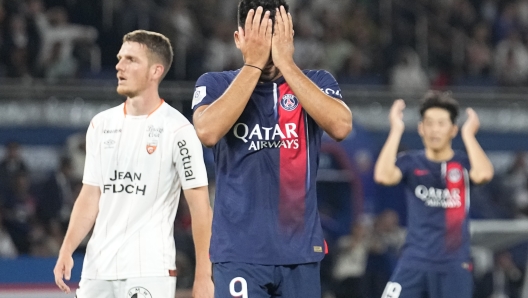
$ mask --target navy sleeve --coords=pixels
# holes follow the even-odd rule
[[[337,82],[333,76],[328,72],[324,70],[319,70],[315,72],[315,73],[312,79],[317,86],[326,94],[330,96],[338,99],[342,99],[341,90]]]
[[[411,159],[410,155],[404,152],[405,153],[400,153],[397,157],[396,161],[396,165],[400,170],[402,173],[402,181],[406,179],[408,173],[412,167],[411,164]]]
[[[220,75],[220,73],[204,73],[197,81],[195,87],[195,91],[193,97],[192,106],[193,112],[199,107],[203,105],[208,105],[212,103],[220,97],[228,87],[229,83],[224,79]]]

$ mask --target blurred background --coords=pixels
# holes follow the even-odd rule
[[[388,132],[388,112],[393,99],[404,98],[408,107],[405,113],[406,129],[400,150],[421,148],[422,144],[416,132],[419,99],[427,89],[451,90],[463,107],[473,106],[481,118],[482,126],[478,138],[495,166],[496,176],[490,184],[472,189],[471,209],[475,287],[475,298],[528,297],[528,277],[525,273],[528,254],[528,114],[528,0],[289,0],[295,28],[295,61],[301,68],[329,70],[342,86],[344,100],[354,112],[354,130],[344,142],[336,143],[327,138],[323,144],[318,181],[319,205],[324,229],[330,250],[322,265],[323,297],[328,298],[354,297],[379,298],[397,260],[405,236],[406,216],[404,199],[399,186],[388,188],[375,185],[372,178],[373,165]],[[233,41],[233,33],[236,29],[236,0],[0,0],[0,297],[66,297],[54,289],[52,270],[82,178],[86,129],[93,115],[124,101],[116,93],[115,62],[123,34],[136,29],[160,31],[171,39],[175,51],[174,64],[160,89],[162,97],[189,118],[192,114],[191,103],[195,80],[204,72],[240,68],[243,60]],[[194,257],[189,211],[182,199],[175,225],[175,239],[178,251],[178,295],[185,298],[193,280]],[[74,287],[79,281],[85,242],[75,254],[76,264],[71,283]],[[214,167],[211,150],[205,149],[211,189],[214,195]],[[453,147],[463,150],[463,143],[457,137]]]

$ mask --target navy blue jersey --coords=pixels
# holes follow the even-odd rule
[[[242,114],[229,131],[213,148],[216,166],[216,187],[210,255],[212,262],[241,262],[268,265],[281,265],[307,263],[320,261],[325,255],[325,245],[317,207],[316,190],[316,181],[321,141],[323,131],[305,111],[283,77],[275,81],[257,84]],[[212,103],[222,95],[241,70],[214,73],[206,73],[197,80],[192,109]],[[303,71],[307,76],[327,94],[341,99],[339,86],[333,77],[326,71]]]
[[[468,223],[468,213],[470,202],[469,160],[465,153],[457,151],[451,160],[444,162],[434,162],[427,159],[424,150],[402,153],[398,158],[396,164],[402,172],[408,211],[408,232],[400,263],[409,266],[424,268],[424,264],[428,268],[441,270],[450,266],[451,261],[469,262],[470,252],[470,243]]]

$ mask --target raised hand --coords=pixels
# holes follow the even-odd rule
[[[467,119],[463,125],[461,131],[462,136],[467,135],[476,135],[480,127],[480,122],[477,113],[471,108],[467,108],[466,111],[467,115]]]
[[[264,12],[262,7],[259,6],[256,11],[252,9],[248,13],[245,24],[245,28],[239,27],[239,31],[237,32],[238,40],[237,44],[243,55],[246,63],[260,68],[264,68],[268,61],[270,56],[271,48],[272,24],[269,11]]]
[[[294,31],[293,30],[293,23],[292,18],[290,13],[287,13],[284,7],[280,6],[276,11],[275,20],[274,30],[272,40],[272,47],[271,51],[272,55],[272,59],[275,66],[280,69],[288,64],[293,62],[294,45],[293,40]]]
[[[389,118],[391,127],[391,129],[395,129],[402,132],[404,131],[405,127],[403,119],[403,110],[404,110],[406,106],[404,100],[400,99],[396,99],[398,100],[395,100],[392,106],[389,114]]]

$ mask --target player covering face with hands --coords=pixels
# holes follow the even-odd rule
[[[222,298],[240,297],[247,298],[290,297],[321,298],[319,266],[326,249],[317,208],[316,178],[321,140],[323,131],[336,140],[343,140],[352,129],[352,114],[341,98],[341,90],[333,77],[325,70],[300,70],[293,60],[294,47],[293,42],[294,35],[292,17],[284,0],[241,0],[238,9],[238,29],[234,34],[234,39],[243,56],[244,64],[239,70],[206,73],[198,79],[193,100],[194,122],[198,136],[204,145],[214,148],[216,168],[216,190],[210,253],[215,284],[215,297]]]
[[[470,185],[486,183],[493,178],[493,167],[476,138],[480,123],[477,113],[471,107],[466,110],[467,118],[460,131],[466,152],[452,149],[452,141],[458,133],[456,122],[458,114],[458,104],[449,93],[432,91],[427,93],[420,107],[421,120],[418,125],[418,132],[424,144],[424,150],[410,151],[397,155],[399,144],[405,129],[403,118],[405,103],[400,99],[395,101],[389,113],[390,131],[387,140],[381,151],[375,166],[374,180],[382,185],[394,185],[403,182],[408,211],[408,231],[404,248],[398,264],[383,294],[382,298],[421,298],[425,292],[428,297],[439,298],[472,298],[472,284],[468,211],[470,204]]]

